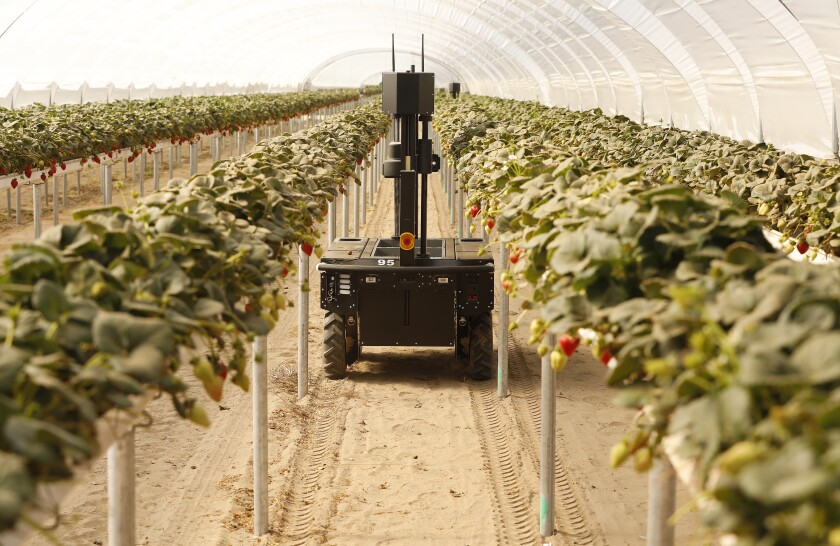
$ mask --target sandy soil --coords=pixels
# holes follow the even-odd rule
[[[205,431],[177,418],[168,401],[160,399],[149,408],[155,425],[137,432],[137,535],[139,544],[215,545],[322,544],[484,545],[489,544],[637,545],[645,543],[647,477],[630,469],[610,470],[607,463],[609,446],[620,438],[633,413],[611,406],[612,393],[604,387],[604,370],[583,347],[558,379],[558,430],[556,535],[543,539],[538,533],[539,449],[539,358],[517,330],[510,351],[511,397],[498,400],[494,382],[470,382],[449,350],[385,348],[366,350],[345,381],[327,381],[319,369],[323,314],[313,297],[310,308],[310,395],[296,401],[296,310],[286,312],[269,338],[269,390],[271,533],[259,538],[252,537],[252,504],[251,417],[249,396],[229,385],[221,406],[210,407],[213,426]],[[55,534],[65,544],[102,544],[107,541],[105,461],[98,462],[89,478],[62,504],[63,524]],[[391,185],[384,180],[361,234],[373,236],[391,232]],[[452,235],[443,195],[436,177],[432,177],[429,227],[432,235]],[[678,524],[677,544],[699,544],[704,537],[691,516]],[[313,295],[319,292],[319,279],[314,269],[310,278]],[[678,492],[678,507],[689,501],[684,491]],[[42,538],[28,544],[48,544]]]

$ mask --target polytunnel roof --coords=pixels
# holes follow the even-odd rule
[[[209,0],[4,0],[0,5],[0,97],[6,97],[5,105],[57,99],[57,88],[75,90],[81,87],[126,89],[175,88],[185,84],[202,86],[264,84],[270,89],[315,86],[355,86],[378,81],[380,71],[390,69],[390,35],[395,32],[399,68],[418,63],[420,34],[425,33],[427,70],[435,72],[439,84],[457,79],[470,92],[541,101],[574,109],[600,108],[651,123],[673,124],[688,129],[708,129],[740,139],[767,140],[781,147],[829,158],[837,151],[837,115],[840,86],[840,0],[344,0],[241,0],[236,2]]]

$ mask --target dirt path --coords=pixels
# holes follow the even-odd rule
[[[542,540],[538,533],[539,406],[539,359],[517,331],[510,351],[511,397],[501,401],[495,396],[495,382],[472,383],[448,350],[383,348],[366,350],[345,381],[326,381],[319,366],[323,313],[310,298],[310,395],[296,401],[296,310],[286,312],[269,338],[270,514],[272,533],[259,539],[252,536],[250,396],[229,385],[222,408],[209,407],[214,426],[204,431],[176,418],[167,400],[157,401],[149,410],[156,419],[154,427],[138,431],[138,543],[151,545],[364,544],[506,545],[510,544],[599,545],[644,545],[648,478],[629,469],[609,470],[607,462],[609,446],[620,438],[633,414],[611,406],[612,393],[604,387],[604,369],[583,349],[573,357],[558,381],[557,535]],[[66,544],[90,544],[107,540],[105,465],[101,460],[90,477],[63,506],[67,523],[56,535]],[[391,232],[391,182],[383,181],[362,233],[371,236]],[[444,197],[434,176],[429,221],[431,236],[451,234]],[[700,544],[697,523],[687,518],[679,524],[677,544]],[[319,280],[314,268],[310,280],[313,295],[319,292]],[[688,501],[681,492],[678,507]]]

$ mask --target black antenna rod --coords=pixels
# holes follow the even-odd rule
[[[396,72],[395,51],[395,42],[394,33],[392,33],[392,72]]]
[[[424,34],[421,34],[421,72],[425,72],[425,67],[424,42]]]

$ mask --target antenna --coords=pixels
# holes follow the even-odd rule
[[[425,72],[425,64],[424,45],[424,34],[421,34],[421,72]]]
[[[392,33],[392,72],[396,72],[395,51],[395,42],[394,33]]]

